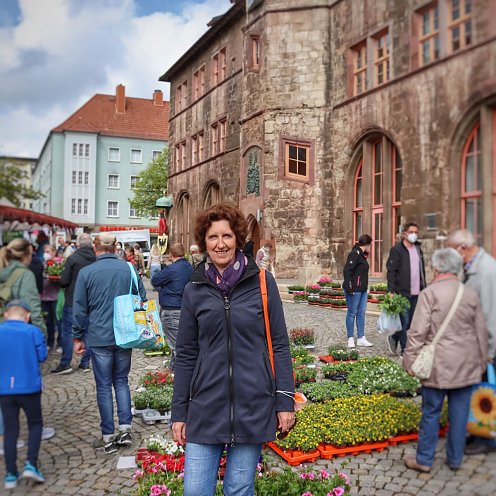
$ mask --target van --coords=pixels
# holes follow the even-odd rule
[[[151,244],[150,231],[149,229],[143,229],[141,230],[133,230],[111,231],[104,231],[105,234],[111,234],[115,236],[117,241],[122,243],[123,247],[127,244],[134,247],[134,244],[139,244],[144,255],[145,263],[149,262],[148,261]],[[92,238],[95,238],[99,233],[92,233]]]

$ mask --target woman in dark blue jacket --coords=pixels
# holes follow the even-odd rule
[[[273,440],[277,429],[284,433],[294,425],[294,403],[292,398],[279,391],[294,392],[294,386],[288,338],[281,302],[275,281],[270,273],[266,274],[267,280],[270,324],[275,366],[275,378],[271,368],[267,348],[258,268],[251,257],[246,257],[241,250],[246,238],[247,224],[241,212],[234,206],[227,204],[217,204],[198,215],[195,236],[201,251],[207,253],[207,259],[196,267],[191,280],[184,292],[178,333],[172,420],[173,439],[182,444],[186,443],[185,481],[184,496],[214,496],[220,458],[225,445],[229,447],[223,487],[224,495],[249,496],[254,495],[254,478],[263,442]]]

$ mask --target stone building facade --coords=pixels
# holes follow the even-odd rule
[[[247,2],[234,0],[229,12],[212,20],[208,32],[160,78],[171,83],[170,139],[174,157],[169,180],[169,193],[174,195],[175,207],[172,211],[172,235],[186,243],[191,242],[194,212],[219,199],[236,202],[247,217],[255,244],[267,239],[275,246],[278,277],[299,277],[303,283],[322,273],[339,275],[347,253],[361,233],[370,233],[374,239],[371,274],[383,277],[388,253],[405,221],[418,222],[427,256],[443,243],[446,232],[460,226],[471,228],[488,251],[496,254],[496,2],[489,0],[376,0],[254,0]],[[201,158],[198,149],[200,131],[204,134]],[[203,87],[198,71],[204,67]]]

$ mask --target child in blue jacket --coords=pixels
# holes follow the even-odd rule
[[[16,445],[19,432],[19,410],[23,409],[27,418],[29,430],[28,451],[27,460],[21,477],[31,479],[38,482],[45,482],[44,477],[37,467],[43,424],[42,420],[41,403],[42,383],[39,363],[46,360],[48,351],[44,335],[38,327],[29,324],[31,309],[25,301],[17,299],[9,302],[4,313],[5,321],[0,324],[0,405],[4,419],[5,429],[4,446],[6,467],[5,488],[12,489],[16,487],[19,477],[16,464],[17,460]]]

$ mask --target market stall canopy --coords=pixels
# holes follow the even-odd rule
[[[11,206],[5,204],[3,198],[0,202],[0,222],[5,231],[12,230],[25,230],[38,229],[42,226],[46,225],[63,229],[74,230],[79,226],[72,222],[59,218]]]

